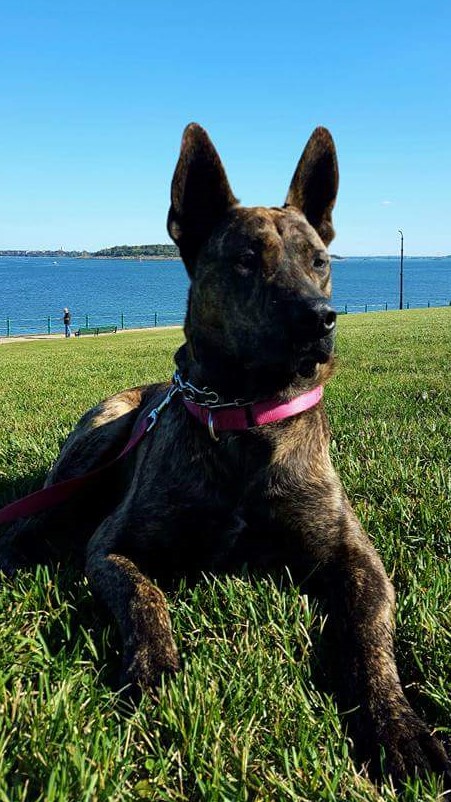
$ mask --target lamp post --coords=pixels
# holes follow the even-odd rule
[[[399,304],[399,309],[402,310],[403,308],[403,232],[400,230],[398,230],[401,236],[401,245],[400,268],[400,283]]]

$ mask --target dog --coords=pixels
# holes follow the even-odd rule
[[[171,189],[168,232],[179,249],[191,281],[184,329],[186,341],[175,355],[176,370],[172,383],[133,388],[109,398],[85,414],[67,440],[45,483],[46,488],[89,473],[110,460],[106,478],[98,477],[79,496],[11,527],[2,537],[2,565],[12,565],[55,532],[66,531],[66,540],[81,542],[86,556],[85,569],[91,588],[116,619],[123,643],[122,682],[146,692],[157,684],[163,672],[176,672],[180,666],[164,593],[149,577],[174,578],[206,571],[232,570],[244,562],[257,571],[287,566],[295,582],[310,577],[308,587],[323,596],[340,671],[336,689],[340,705],[354,711],[352,730],[370,766],[378,766],[382,746],[387,772],[397,781],[415,773],[439,772],[450,778],[450,765],[442,746],[412,709],[401,688],[393,652],[394,591],[380,559],[355,516],[330,460],[328,425],[321,399],[323,385],[332,376],[336,314],[330,305],[331,273],[327,249],[334,236],[332,215],[338,188],[337,157],[332,137],[325,128],[317,128],[310,137],[297,166],[283,207],[241,207],[232,191],[220,159],[205,129],[191,123],[185,130]],[[125,444],[150,427],[132,449]]]

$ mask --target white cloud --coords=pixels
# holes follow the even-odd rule
[[[393,202],[389,200],[383,200],[381,203],[381,205],[385,206],[389,206],[393,205]]]

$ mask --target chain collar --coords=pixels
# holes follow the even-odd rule
[[[194,403],[198,406],[210,409],[221,409],[225,408],[250,406],[255,402],[248,402],[243,399],[235,399],[230,402],[220,402],[220,397],[218,393],[206,387],[198,388],[187,380],[185,382],[177,369],[174,374],[172,380],[173,385],[180,390],[185,400]]]

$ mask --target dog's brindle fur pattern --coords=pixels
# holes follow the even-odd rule
[[[296,418],[243,432],[223,433],[215,443],[205,427],[190,416],[177,394],[151,434],[95,491],[96,507],[92,515],[82,499],[12,528],[3,538],[3,564],[9,566],[36,541],[36,528],[47,536],[59,531],[62,519],[86,546],[86,572],[94,593],[107,605],[119,624],[123,642],[123,680],[143,689],[152,688],[163,672],[178,670],[179,662],[164,595],[147,576],[174,577],[204,570],[230,569],[244,562],[265,570],[286,564],[296,581],[310,574],[329,607],[328,627],[336,640],[336,658],[341,660],[339,699],[349,709],[357,706],[354,731],[363,755],[377,765],[380,745],[385,749],[387,769],[397,780],[417,770],[445,772],[449,765],[442,747],[410,707],[401,688],[393,656],[393,615],[394,593],[381,562],[353,512],[329,458],[327,422],[322,403]],[[317,129],[305,147],[283,208],[242,208],[234,198],[218,155],[204,130],[193,124],[186,129],[173,182],[168,230],[179,247],[192,281],[185,326],[186,341],[175,357],[181,373],[198,387],[211,386],[227,401],[237,398],[257,400],[275,396],[285,401],[331,377],[333,337],[321,327],[315,308],[330,296],[330,267],[326,249],[333,236],[331,216],[339,181],[334,144],[326,129]],[[125,391],[101,403],[83,417],[65,445],[45,484],[85,473],[122,449],[138,419],[163,397],[166,385],[154,385]]]

